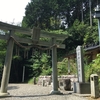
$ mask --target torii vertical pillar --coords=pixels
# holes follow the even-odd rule
[[[59,91],[58,90],[58,80],[57,67],[57,46],[55,45],[56,43],[56,38],[52,38],[52,45],[54,45],[52,48],[52,75],[53,87],[53,91],[52,89],[51,94],[63,94]]]
[[[7,45],[7,49],[6,56],[5,60],[3,73],[2,77],[1,86],[0,96],[3,97],[9,96],[9,92],[8,94],[7,91],[9,79],[11,66],[12,57],[13,51],[14,42],[12,38],[10,38]]]

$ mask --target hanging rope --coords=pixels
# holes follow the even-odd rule
[[[57,45],[55,44],[47,48],[43,48],[36,45],[35,44],[27,46],[24,46],[18,42],[17,42],[13,36],[12,35],[9,39],[11,39],[12,38],[17,45],[22,48],[29,48],[30,50],[31,47],[35,47],[42,50],[46,50],[50,49],[54,47],[57,47]],[[8,40],[8,41],[9,41],[10,40]]]
[[[18,42],[17,42],[13,36],[10,36],[9,40],[8,41],[12,38],[17,45],[22,48],[28,48],[26,49],[33,47],[31,45],[29,46],[24,46]]]

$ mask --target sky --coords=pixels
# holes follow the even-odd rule
[[[22,20],[24,15],[25,15],[25,8],[29,1],[30,3],[30,0],[29,0],[0,0],[0,21],[8,23],[12,23],[17,25],[17,24],[21,23]]]

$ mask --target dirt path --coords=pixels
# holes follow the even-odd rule
[[[10,92],[11,97],[1,98],[0,99],[1,100],[89,100],[85,97],[83,97],[77,96],[70,92],[70,93],[66,91],[62,90],[59,90],[64,94],[62,95],[50,95],[50,91],[52,90],[52,87],[50,86],[45,87],[36,85],[28,84],[9,84],[8,89],[9,94]]]

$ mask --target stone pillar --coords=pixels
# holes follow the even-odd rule
[[[10,73],[11,65],[12,58],[13,50],[14,42],[12,38],[10,38],[7,45],[7,50],[5,60],[3,73],[2,77],[1,86],[1,91],[0,96],[9,96],[9,94],[7,92],[8,85]]]
[[[78,74],[78,82],[85,82],[84,71],[83,58],[83,50],[82,46],[78,46],[76,49],[77,58],[77,62]]]
[[[56,39],[54,38],[52,38],[52,45],[54,45],[55,45],[55,46],[53,46],[52,49],[52,75],[53,87],[53,91],[52,89],[51,94],[61,94],[59,90],[58,92],[58,80],[57,67],[57,49],[56,45],[55,44],[56,44]]]
[[[78,83],[77,81],[74,85],[74,89],[76,89],[75,92],[82,94],[90,94],[90,83],[85,83],[84,69],[84,63],[83,65],[84,62],[83,57],[84,59],[83,54],[83,50],[82,46],[78,46],[76,49],[77,59],[77,65],[78,69],[77,67],[78,71]]]

